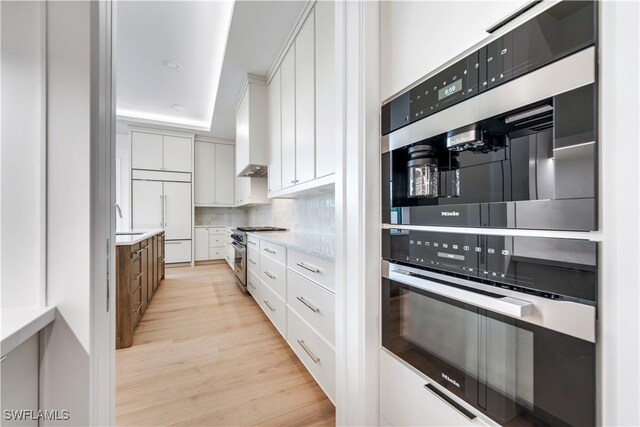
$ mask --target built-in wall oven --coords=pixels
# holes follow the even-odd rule
[[[562,1],[548,8],[528,21],[453,62],[382,105],[382,222],[397,224],[564,230],[597,230],[597,150],[596,5],[590,1]]]
[[[463,400],[478,411],[503,425],[595,425],[595,371],[596,271],[597,243],[582,240],[428,232],[387,229],[383,234],[382,323],[382,346],[430,378],[443,389]]]
[[[598,229],[597,204],[598,173],[597,86],[597,6],[593,1],[540,2],[522,24],[502,30],[384,103],[381,109],[382,264],[381,295],[383,348],[430,378],[428,386],[468,417],[484,416],[502,425],[596,425],[596,381],[597,245],[586,232]]]

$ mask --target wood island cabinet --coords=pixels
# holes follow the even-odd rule
[[[164,276],[164,231],[137,243],[129,245],[116,245],[116,349],[130,347],[133,341],[133,332]]]

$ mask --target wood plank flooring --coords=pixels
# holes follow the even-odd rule
[[[166,277],[151,302],[134,333],[133,347],[117,350],[116,420],[118,425],[153,426],[167,425],[234,426],[335,426],[335,408],[251,296],[242,293],[236,286],[232,270],[225,263],[193,267],[166,268]]]

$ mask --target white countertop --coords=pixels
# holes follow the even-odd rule
[[[253,235],[261,239],[265,240],[307,253],[314,256],[330,261],[335,261],[335,237],[332,235],[320,235],[288,231],[276,231],[272,232],[248,232],[247,235]]]
[[[213,224],[209,224],[207,225],[196,225],[193,227],[198,228],[235,228],[238,226],[236,225],[227,225]]]
[[[6,308],[0,309],[1,329],[0,357],[3,357],[34,335],[55,319],[57,312],[56,307],[23,306],[25,307]]]
[[[116,232],[116,246],[127,246],[135,244],[139,242],[147,239],[153,236],[165,231],[162,229],[139,229],[137,230],[122,230]],[[120,233],[132,233],[130,234],[118,234]]]

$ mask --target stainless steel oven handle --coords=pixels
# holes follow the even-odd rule
[[[389,272],[390,279],[412,286],[446,297],[509,316],[520,318],[533,314],[534,308],[534,304],[528,301],[518,299],[510,297],[496,297],[485,295],[471,291],[428,280],[421,277],[415,277],[413,273],[407,270],[397,269]]]
[[[470,420],[474,420],[477,416],[459,404],[454,400],[443,392],[438,389],[430,383],[427,384],[425,384],[424,388],[446,403],[458,412],[465,417]]]

